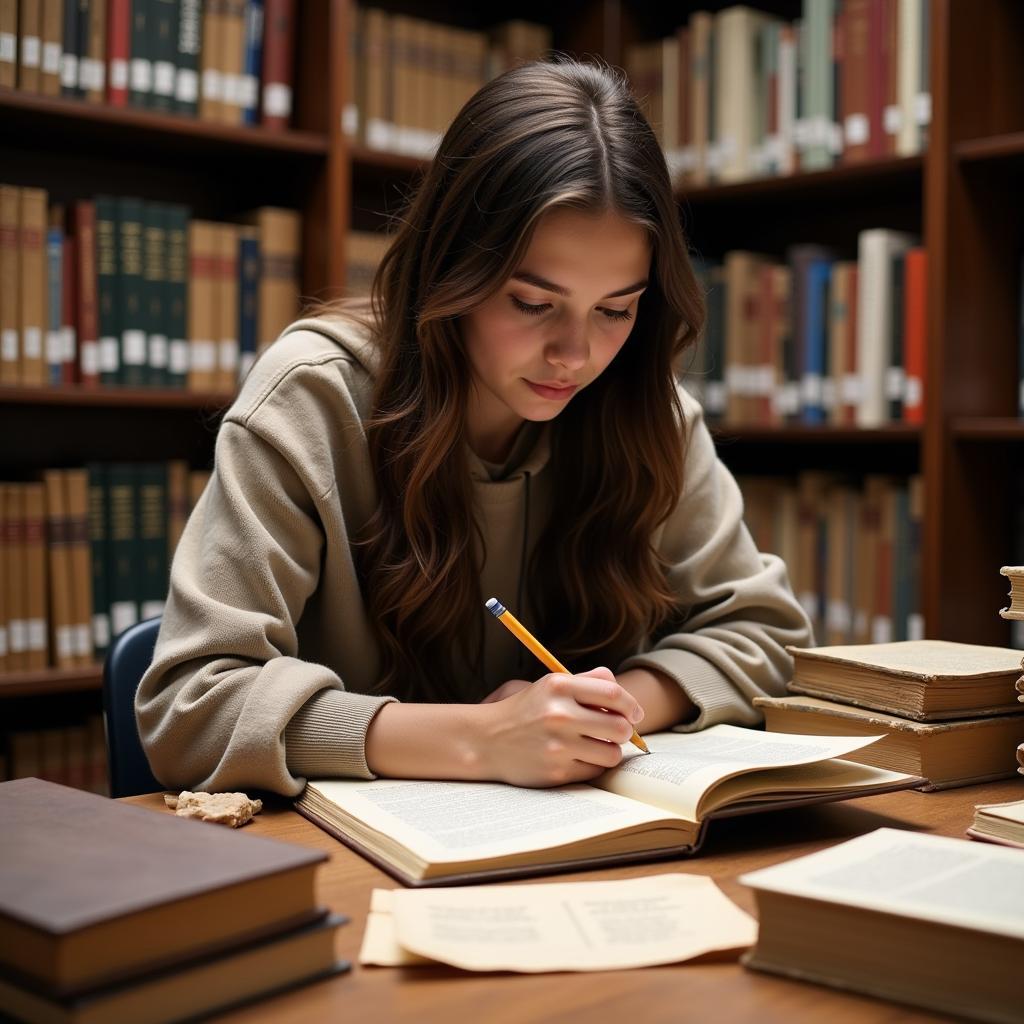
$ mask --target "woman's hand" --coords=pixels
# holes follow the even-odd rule
[[[474,717],[478,725],[479,754],[484,776],[516,785],[542,787],[588,780],[617,765],[622,757],[620,744],[627,742],[644,713],[638,702],[617,681],[608,668],[598,668],[576,675],[552,673],[522,687],[523,680],[509,680],[490,695]]]
[[[533,685],[530,681],[521,679],[511,679],[502,684],[480,701],[484,704],[501,701],[518,693],[529,686]]]

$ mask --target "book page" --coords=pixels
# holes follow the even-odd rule
[[[1024,800],[1010,802],[976,805],[976,812],[980,812],[985,815],[1024,825]]]
[[[860,737],[824,736],[769,733],[727,725],[718,725],[699,733],[661,733],[644,737],[652,753],[647,755],[627,749],[623,763],[599,777],[592,785],[672,812],[694,822],[699,821],[701,798],[718,783],[740,773],[766,768],[805,765],[842,756],[878,740],[882,736]],[[764,774],[764,786],[770,785],[770,772]]]
[[[362,963],[385,964],[438,961],[468,970],[534,972],[620,969],[678,962],[711,952],[738,951],[754,944],[757,923],[725,897],[711,879],[697,875],[669,874],[623,880],[426,890],[394,890],[371,904],[378,921],[366,934],[360,958]]]
[[[666,815],[651,807],[586,786],[570,786],[553,789],[527,789],[496,783],[442,782],[411,780],[319,780],[309,783],[310,790],[343,809],[352,819],[369,827],[391,848],[406,847],[430,863],[449,863],[476,860],[553,847],[665,819]],[[366,839],[355,829],[347,829],[357,838]]]
[[[743,876],[740,881],[755,888],[859,907],[914,918],[994,932],[1024,940],[1024,864],[1020,851],[947,837],[883,828],[827,850]]]

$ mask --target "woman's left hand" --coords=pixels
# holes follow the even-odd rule
[[[533,684],[530,681],[521,679],[513,679],[505,682],[481,700],[481,703],[491,703],[501,701],[518,693]]]

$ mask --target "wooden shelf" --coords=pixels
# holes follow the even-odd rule
[[[692,205],[717,203],[758,202],[774,198],[796,200],[833,198],[837,195],[849,196],[851,190],[861,190],[875,194],[887,184],[902,185],[915,182],[922,177],[923,159],[921,155],[887,159],[817,171],[801,172],[789,175],[768,177],[739,182],[676,188],[677,196],[685,203]]]
[[[1024,161],[1024,131],[962,141],[954,145],[953,150],[955,158],[962,163],[969,164]]]
[[[53,693],[62,693],[78,691],[95,691],[102,687],[102,665],[96,664],[72,669],[49,669],[32,671],[0,673],[0,699],[30,696],[41,696]]]
[[[958,440],[971,441],[980,441],[987,440],[1024,442],[1024,420],[1011,417],[960,417],[953,420],[951,424],[952,435]]]
[[[711,430],[716,443],[741,443],[795,445],[841,444],[846,446],[892,444],[919,444],[921,437],[921,427],[909,424],[895,424],[873,429],[794,424],[774,427],[770,426],[711,425]]]
[[[163,389],[130,389],[110,388],[90,389],[70,385],[66,386],[23,387],[11,386],[0,387],[0,404],[30,406],[47,405],[111,408],[149,408],[201,410],[213,410],[225,408],[233,401],[235,395]]]
[[[58,132],[61,147],[66,148],[72,140],[92,153],[98,145],[114,145],[119,152],[127,145],[137,148],[141,144],[150,150],[203,151],[215,156],[231,152],[241,155],[326,157],[330,143],[325,135],[307,131],[269,131],[258,126],[228,125],[164,113],[90,103],[83,101],[38,95],[0,87],[0,130],[9,142],[30,136],[40,139]]]

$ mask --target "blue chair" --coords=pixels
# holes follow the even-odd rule
[[[103,681],[103,703],[106,725],[111,796],[116,798],[158,791],[165,789],[153,776],[138,735],[134,709],[135,694],[142,677],[152,660],[155,644],[161,621],[159,616],[136,624],[117,636],[108,651],[104,666]]]

